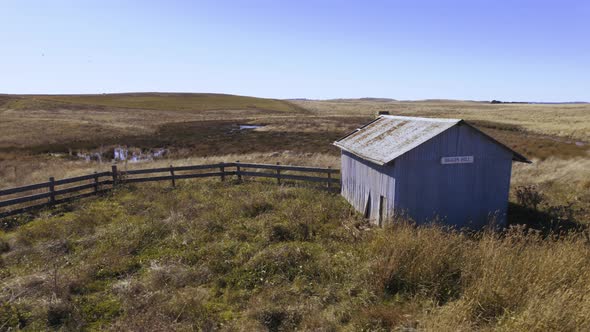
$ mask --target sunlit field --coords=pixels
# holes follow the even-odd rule
[[[322,101],[300,100],[287,101],[225,95],[127,94],[75,96],[0,96],[0,189],[106,170],[115,162],[120,170],[240,161],[340,168],[339,150],[330,143],[374,118],[380,110],[396,115],[463,118],[533,160],[532,164],[514,163],[507,230],[466,232],[437,225],[414,226],[410,220],[393,220],[384,228],[371,227],[339,194],[314,185],[247,179],[181,180],[175,189],[167,183],[122,186],[111,193],[5,219],[0,234],[1,329],[48,330],[205,330],[254,331],[258,330],[381,331],[413,329],[433,331],[471,331],[590,330],[590,284],[590,247],[587,227],[590,218],[590,106],[582,104],[552,105],[500,104],[451,101],[403,102],[371,99]],[[166,149],[165,155],[139,162],[113,161],[113,149],[121,145],[147,154],[155,149]],[[100,153],[100,160],[83,157]]]

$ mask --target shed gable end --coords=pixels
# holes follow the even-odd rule
[[[511,154],[511,160],[523,162],[530,162],[523,156],[483,132],[460,119],[439,119],[393,116],[381,116],[333,143],[341,149],[378,165],[384,165],[422,146],[456,126],[468,128],[481,145],[482,139],[489,144],[498,146]],[[459,138],[458,144],[462,141],[470,138]]]

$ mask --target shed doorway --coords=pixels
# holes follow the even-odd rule
[[[379,214],[378,215],[378,222],[380,226],[382,226],[384,221],[384,212],[385,208],[384,205],[386,202],[385,197],[382,195],[380,195],[378,210]]]
[[[366,196],[365,200],[364,217],[365,218],[370,218],[371,214],[371,196],[369,192]]]

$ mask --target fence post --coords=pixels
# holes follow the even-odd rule
[[[242,176],[240,172],[240,168],[239,161],[238,159],[236,162],[236,170],[238,181],[241,181],[242,180]]]
[[[276,163],[278,167],[277,168],[277,182],[280,186],[281,182],[280,175],[280,162],[278,162]]]
[[[50,204],[54,204],[55,202],[55,181],[54,177],[50,177],[49,180],[49,190],[50,194],[49,201]]]
[[[220,164],[221,164],[220,168],[221,176],[221,181],[223,182],[225,179],[225,172],[224,170],[225,168],[223,164],[225,163],[221,162]]]
[[[175,176],[174,169],[172,165],[170,165],[170,172],[172,179],[172,187],[175,187]]]
[[[117,166],[116,165],[112,165],[112,172],[113,184],[113,188],[117,186],[118,178]]]
[[[94,175],[94,192],[95,194],[98,193],[99,185],[99,178],[97,173],[95,170]]]
[[[331,173],[329,170],[327,173],[328,180],[327,183],[327,188],[330,189],[331,181]],[[328,166],[328,169],[332,168],[330,167],[332,166]]]

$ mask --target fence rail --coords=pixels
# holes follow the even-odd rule
[[[228,176],[237,176],[239,181],[245,176],[250,177],[273,178],[280,184],[282,180],[292,180],[325,183],[328,188],[334,185],[339,185],[340,180],[331,176],[340,173],[338,169],[314,167],[272,164],[243,163],[239,162],[199,165],[155,168],[120,171],[114,164],[110,172],[96,172],[92,174],[56,180],[52,177],[46,182],[19,187],[0,190],[0,218],[23,213],[28,211],[106,192],[121,184],[163,181],[170,181],[172,186],[176,186],[176,181],[182,179],[217,177],[223,182]],[[284,172],[316,173],[312,176],[296,174],[285,174]],[[149,175],[156,174],[155,176],[136,177],[140,175]],[[208,171],[204,173],[194,173],[194,171]],[[157,175],[160,173],[167,173],[170,175]],[[318,176],[323,174],[327,177]],[[75,195],[63,196],[76,193]]]

